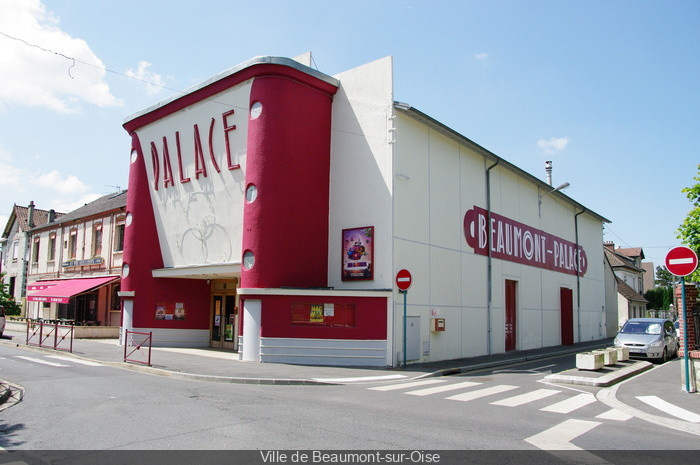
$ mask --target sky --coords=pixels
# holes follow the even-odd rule
[[[692,184],[700,162],[700,88],[700,3],[696,1],[497,1],[346,1],[70,0],[0,0],[0,226],[5,224],[14,204],[26,205],[33,200],[38,208],[67,212],[101,196],[127,187],[130,140],[122,125],[125,118],[252,57],[264,55],[293,57],[311,50],[316,68],[330,76],[388,55],[394,56],[394,99],[409,104],[535,176],[545,179],[544,161],[554,162],[554,186],[569,181],[568,196],[611,221],[604,229],[604,239],[624,247],[642,247],[648,260],[660,266],[668,249],[681,243],[674,233],[692,206],[680,189]]]

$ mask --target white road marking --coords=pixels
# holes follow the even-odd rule
[[[483,397],[509,391],[513,389],[517,389],[519,386],[501,385],[495,386],[478,390],[460,394],[448,397],[446,399],[461,401],[469,401]]]
[[[663,400],[656,396],[637,396],[636,398],[645,403],[655,408],[673,416],[692,423],[700,423],[700,415],[682,408]]]
[[[467,381],[448,385],[439,386],[412,391],[407,392],[404,394],[419,396],[423,396],[455,390],[476,386],[482,384],[477,382]]]
[[[602,423],[574,419],[570,419],[549,429],[525,439],[525,441],[567,462],[582,464],[599,465],[605,465],[610,463],[600,457],[594,454],[584,450],[574,445],[570,441],[601,424]]]
[[[355,377],[341,378],[314,378],[315,381],[322,382],[330,382],[347,383],[369,381],[377,381],[406,378],[406,375],[386,375],[382,376]]]
[[[544,389],[540,389],[528,393],[508,398],[498,401],[490,403],[493,405],[496,405],[512,407],[518,406],[548,397],[556,394],[562,392],[558,390]]]
[[[66,365],[58,363],[51,362],[44,360],[34,358],[25,356],[14,356],[17,358],[29,361],[36,363],[43,364],[56,367],[66,367],[69,365]]]
[[[52,355],[47,357],[49,358],[66,361],[80,364],[88,366],[104,366],[100,363],[98,363],[90,361],[79,359],[72,358],[56,355]]]
[[[622,421],[626,421],[634,417],[633,416],[614,408],[596,416],[596,418],[611,420]]]
[[[596,402],[596,398],[592,394],[584,393],[565,400],[540,409],[542,411],[558,413],[568,413],[585,406],[591,403]]]
[[[367,388],[371,390],[382,391],[388,391],[408,388],[426,385],[440,383],[445,382],[444,380],[432,379],[427,380],[406,383],[381,386],[369,388]]]

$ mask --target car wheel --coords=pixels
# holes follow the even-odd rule
[[[666,346],[663,351],[662,355],[659,360],[660,363],[664,363],[668,361],[668,351]]]

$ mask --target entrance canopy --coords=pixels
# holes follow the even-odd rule
[[[105,276],[107,277],[85,278],[81,278],[53,281],[38,282],[28,286],[28,290],[39,289],[27,295],[27,301],[63,303],[69,303],[71,297],[96,289],[119,279],[119,276]]]

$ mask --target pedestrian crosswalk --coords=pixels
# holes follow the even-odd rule
[[[541,411],[550,413],[563,414],[569,414],[596,402],[595,395],[585,392],[568,390],[564,388],[560,389],[543,388],[526,390],[520,386],[505,384],[490,384],[480,381],[469,381],[434,378],[420,380],[404,381],[395,380],[390,383],[377,386],[367,387],[368,390],[419,397],[437,396],[450,401],[467,402],[483,399],[493,406],[511,408],[534,405]],[[625,421],[632,417],[617,410],[613,409],[601,413],[597,418],[606,420]]]
[[[18,359],[32,363],[37,364],[59,368],[64,368],[72,366],[71,364],[78,364],[84,366],[91,366],[95,367],[100,366],[104,366],[100,363],[71,357],[56,355],[48,355],[44,357],[36,356],[28,356],[17,355],[9,358],[10,359]],[[3,357],[2,359],[8,359]]]

